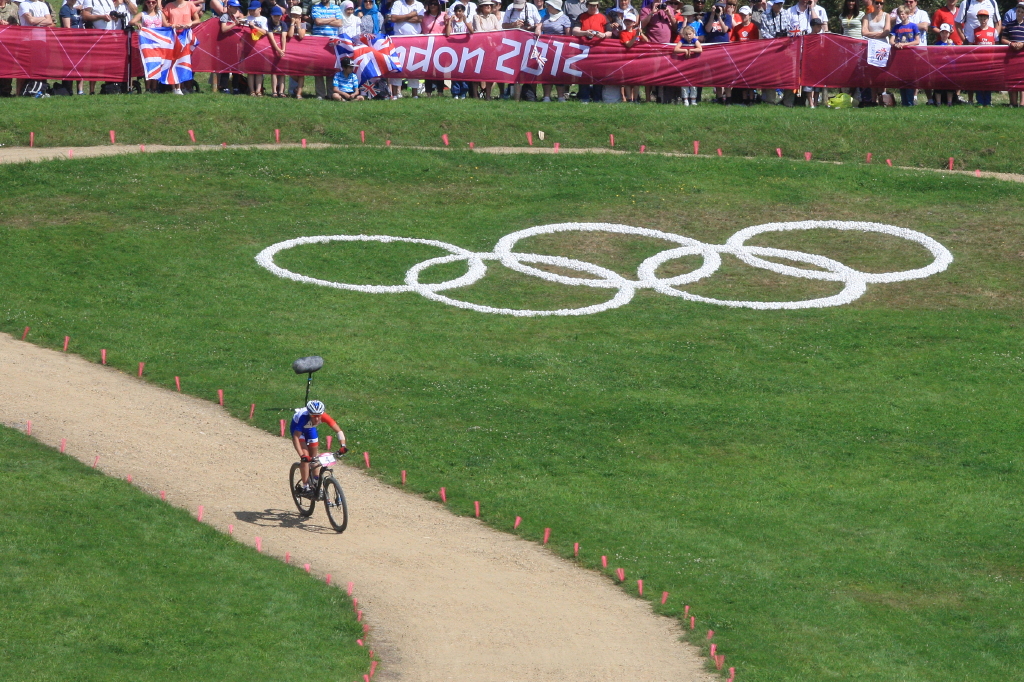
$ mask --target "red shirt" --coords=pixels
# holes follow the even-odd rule
[[[757,25],[752,22],[745,26],[742,24],[734,25],[730,31],[730,42],[744,42],[750,40],[755,40],[759,38],[759,30]]]
[[[593,15],[586,13],[580,15],[577,20],[580,28],[585,31],[592,30],[602,33],[606,32],[607,18],[600,12]],[[586,38],[584,40],[590,40]],[[599,38],[595,40],[601,40]]]
[[[950,40],[957,45],[962,45],[963,43],[955,26],[955,18],[956,14],[943,7],[935,11],[932,16],[932,22],[931,26],[937,29],[944,23],[948,24],[953,29],[950,33]]]
[[[996,31],[994,27],[990,26],[983,29],[979,27],[975,29],[974,33],[975,37],[974,45],[996,45]]]
[[[626,31],[624,30],[619,33],[620,40],[623,45],[627,45],[637,34],[636,30],[632,31]]]

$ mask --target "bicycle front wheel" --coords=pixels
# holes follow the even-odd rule
[[[292,464],[289,477],[290,489],[293,500],[301,517],[308,517],[313,513],[315,505],[314,492],[302,492],[301,472],[300,463],[297,462]]]
[[[345,532],[348,521],[347,503],[341,487],[333,475],[327,475],[323,483],[323,495],[325,510],[332,526],[339,533]]]

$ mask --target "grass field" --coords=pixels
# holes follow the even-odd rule
[[[198,144],[271,143],[278,128],[285,143],[300,141],[359,144],[359,130],[366,131],[368,145],[381,145],[390,138],[395,146],[442,146],[441,134],[448,134],[452,145],[460,149],[469,145],[526,146],[526,130],[546,132],[545,147],[559,141],[563,147],[605,147],[614,133],[617,148],[636,151],[642,144],[652,151],[692,151],[692,140],[700,140],[702,153],[713,154],[720,147],[727,156],[775,157],[777,147],[789,158],[803,159],[804,152],[811,152],[815,159],[861,163],[869,151],[878,165],[890,158],[895,165],[945,169],[951,156],[959,169],[1024,173],[1024,164],[1015,143],[1022,116],[1019,111],[999,107],[983,110],[965,106],[942,109],[929,107],[851,110],[820,110],[704,105],[694,108],[665,105],[597,105],[432,99],[369,102],[346,105],[331,102],[260,99],[203,94],[192,96],[86,97],[5,100],[8,123],[0,129],[0,145],[29,145],[29,132],[35,132],[37,146],[74,147],[109,144],[109,130],[116,130],[118,144],[190,144],[187,130],[194,130]]]
[[[294,679],[300,661],[318,660],[318,670],[334,679],[359,679],[369,666],[366,650],[354,642],[362,633],[346,593],[311,579],[304,571],[253,551],[124,482],[111,479],[12,430],[0,427],[0,505],[4,526],[0,541],[0,680],[49,680],[110,681]],[[309,617],[313,614],[335,613],[334,618]]]
[[[568,557],[578,540],[583,564],[598,569],[601,554],[626,571],[629,590],[643,577],[648,595],[673,594],[663,613],[680,616],[686,602],[697,616],[696,642],[708,627],[744,680],[952,681],[1017,677],[1024,663],[1022,550],[1015,539],[1021,511],[1021,430],[1022,194],[1017,184],[877,168],[762,160],[579,156],[503,157],[444,152],[358,149],[136,156],[18,166],[0,202],[5,259],[0,328],[55,348],[71,335],[71,350],[98,362],[101,347],[126,372],[145,360],[149,380],[212,399],[224,388],[228,407],[241,418],[257,403],[256,424],[272,432],[303,395],[289,361],[314,352],[327,358],[316,389],[358,448],[372,451],[375,475],[393,483],[406,468],[410,488],[430,497],[446,485],[452,509],[467,515],[481,499],[485,521],[508,531],[519,514],[527,538],[553,527],[552,549]],[[482,252],[511,230],[571,220],[622,222],[722,243],[738,229],[768,221],[809,219],[875,220],[923,231],[949,248],[956,259],[947,272],[923,280],[871,286],[855,304],[830,309],[774,312],[729,309],[643,292],[623,308],[586,317],[520,319],[460,310],[408,294],[390,295],[340,291],[278,279],[255,265],[254,255],[275,242],[305,235],[366,233],[437,239]],[[411,265],[441,252],[421,245],[335,244],[284,251],[279,265],[345,282],[396,284]],[[758,237],[755,243],[816,252],[870,272],[917,267],[928,261],[921,250],[889,237],[822,232]],[[546,284],[491,264],[486,279],[451,296],[494,306],[553,308],[607,301],[609,291]],[[665,244],[635,237],[562,235],[530,238],[521,249],[580,258],[626,274]],[[727,261],[721,273],[689,291],[711,296],[780,301],[835,292],[835,285],[777,276]]]

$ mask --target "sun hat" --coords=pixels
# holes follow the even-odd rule
[[[261,9],[263,4],[258,0],[252,0],[248,6],[248,10],[251,11],[257,9]]]
[[[562,0],[545,0],[545,3],[556,9],[560,12],[563,8],[563,4]]]
[[[297,16],[302,16],[302,7],[297,5],[292,7],[289,11],[290,15]]]
[[[982,15],[986,16],[990,16],[989,10],[985,9],[981,9],[975,14],[978,16],[982,16]]]
[[[695,14],[694,7],[691,5],[684,5],[681,12],[682,16],[694,16]]]
[[[476,4],[478,4],[478,6],[489,5],[493,5],[496,3],[492,0],[482,0]]]
[[[943,31],[951,32],[952,30],[951,26],[947,23],[942,23],[939,28],[940,32]]]
[[[738,9],[739,14],[744,15],[751,15],[752,11],[750,7],[748,6],[743,6]]]
[[[523,9],[526,4],[525,0],[514,0],[510,7],[517,9]]]

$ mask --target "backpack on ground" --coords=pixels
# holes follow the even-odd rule
[[[30,80],[26,81],[21,94],[22,96],[31,97],[41,97],[49,95],[49,89],[46,81],[40,80]]]

